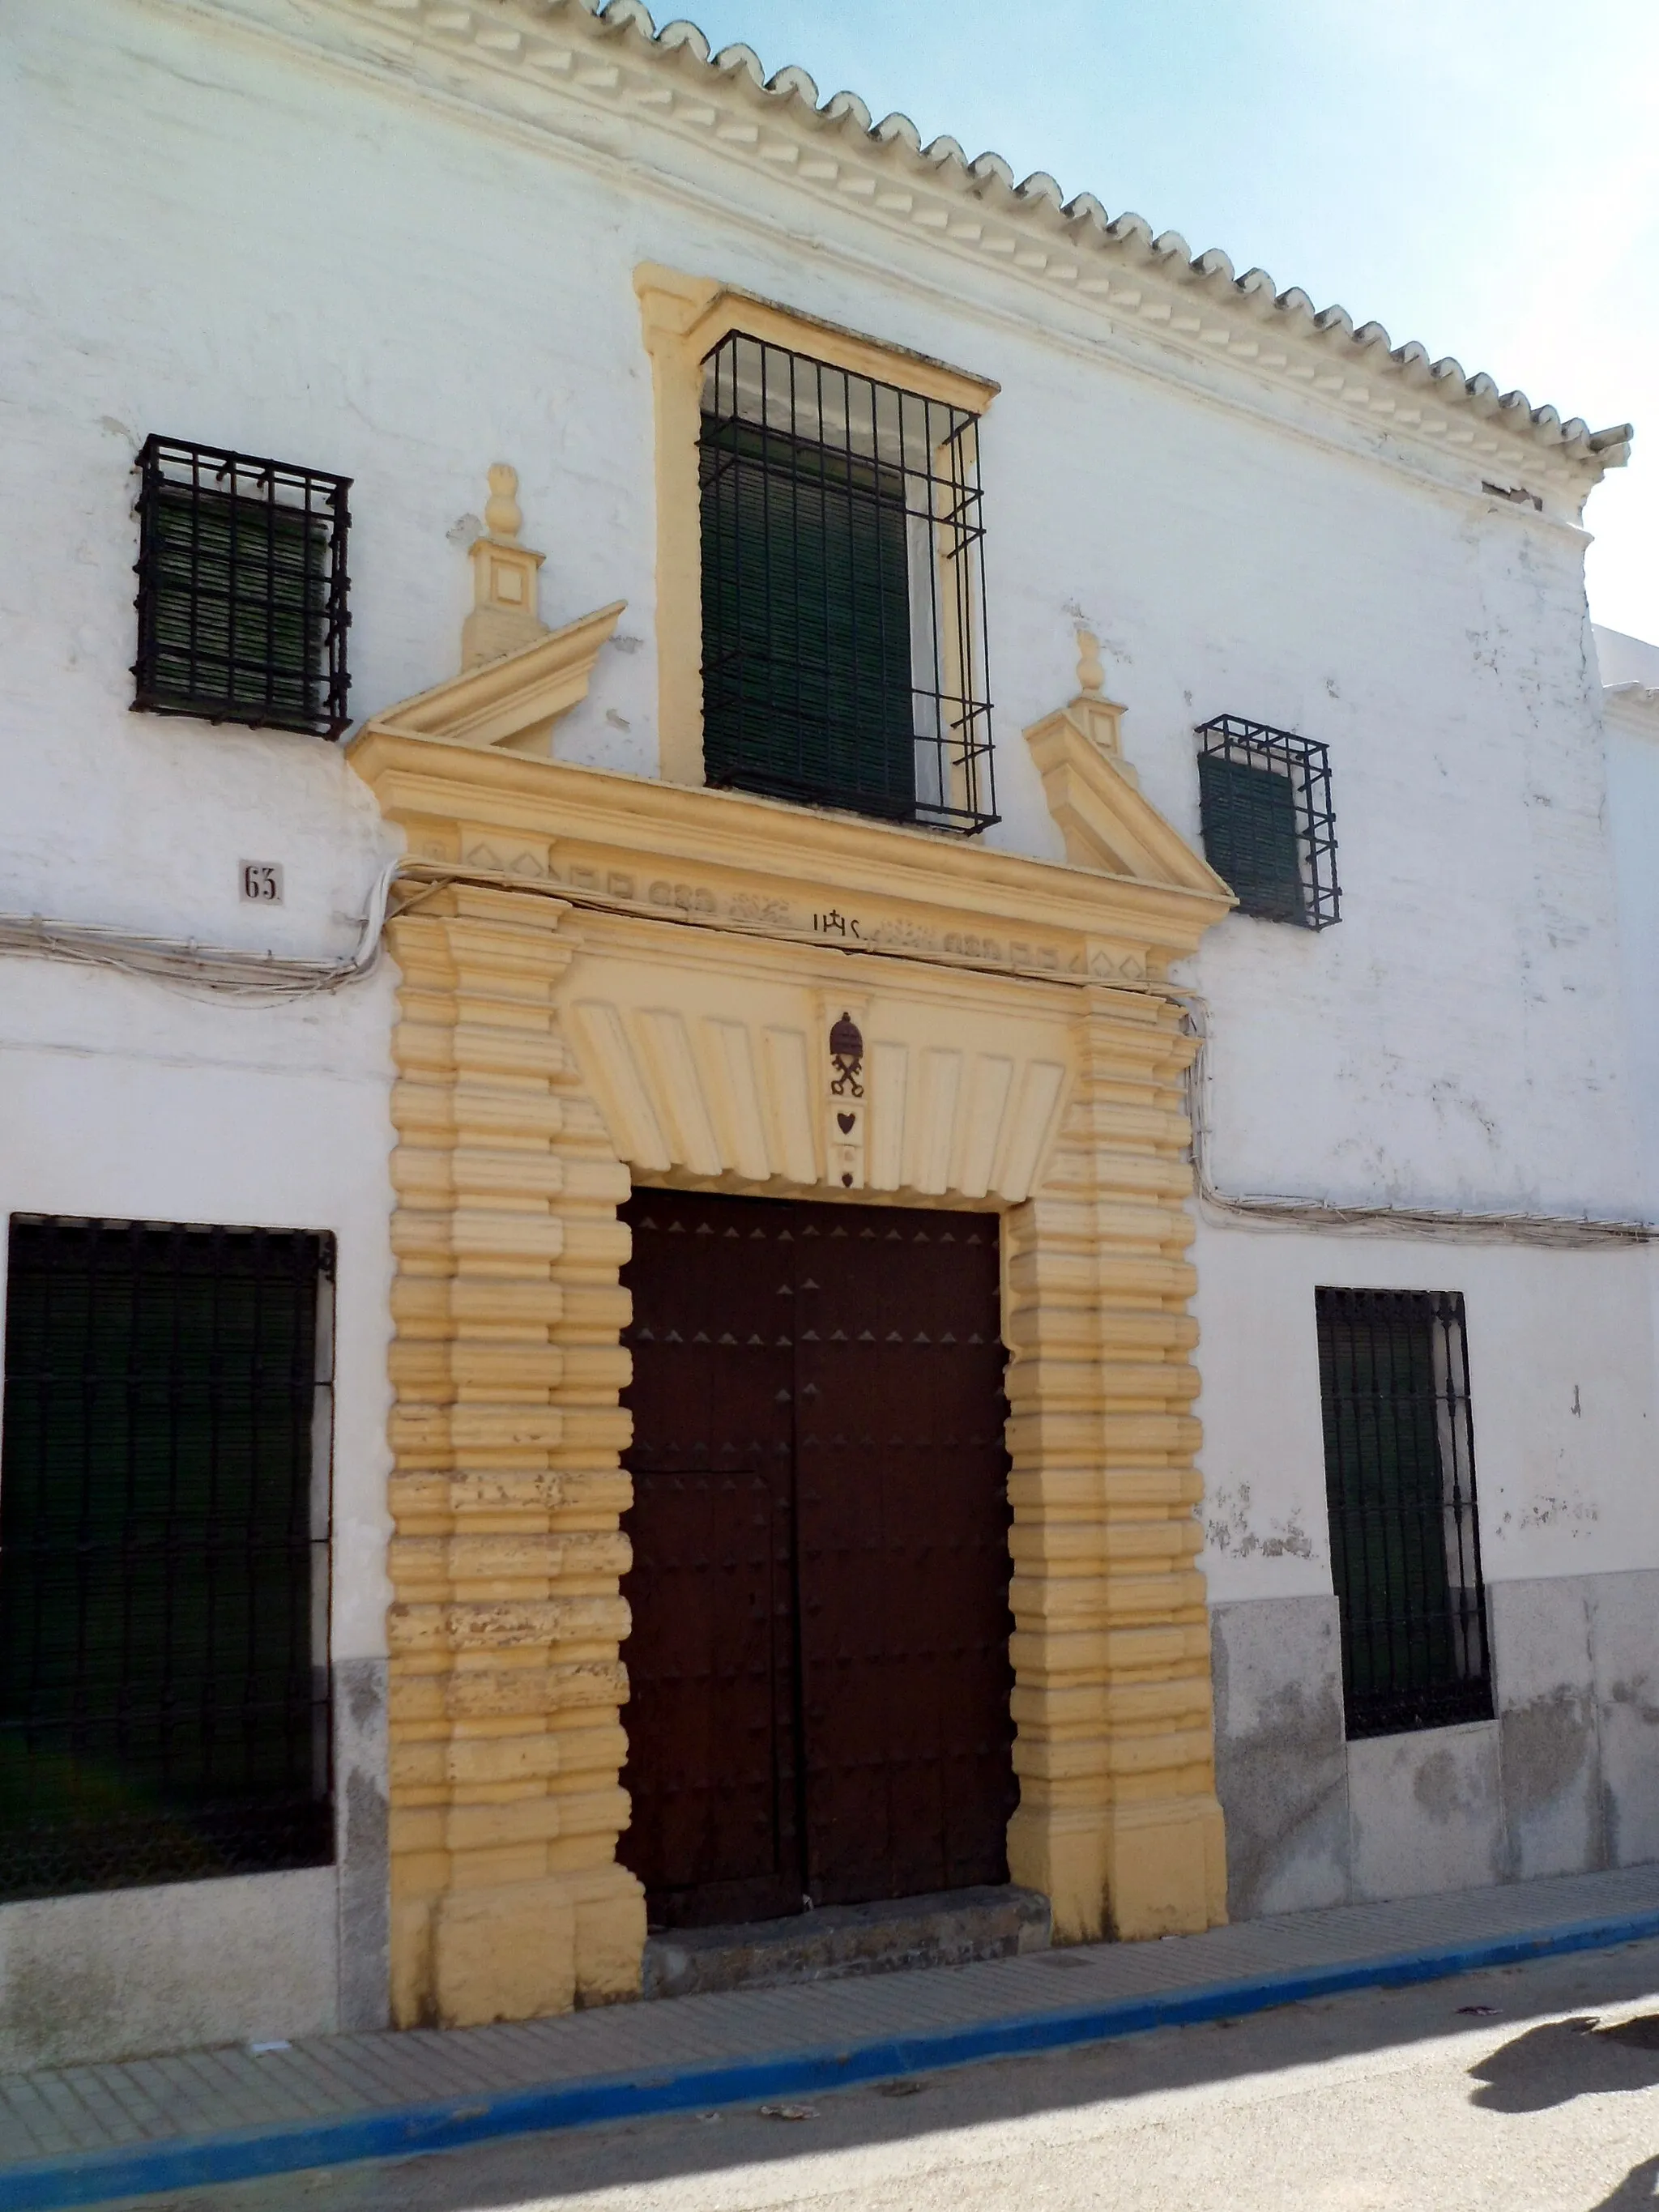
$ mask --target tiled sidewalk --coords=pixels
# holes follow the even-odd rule
[[[744,2099],[777,2087],[872,2078],[1012,2050],[1051,2047],[1178,2020],[1245,2012],[1322,1990],[1425,1978],[1517,1956],[1659,1936],[1659,1865],[1399,1902],[1281,1916],[1191,1937],[1057,1950],[969,1966],[623,2006],[522,2026],[315,2038],[263,2052],[236,2046],[0,2079],[0,2207],[90,2203],[125,2191],[297,2166],[635,2112]]]

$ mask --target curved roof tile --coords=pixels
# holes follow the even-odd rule
[[[1024,209],[1051,210],[1076,231],[1094,232],[1102,246],[1139,246],[1169,263],[1183,263],[1188,280],[1216,294],[1233,293],[1249,303],[1273,295],[1273,309],[1287,317],[1306,316],[1320,331],[1338,333],[1358,350],[1386,352],[1401,370],[1415,370],[1429,362],[1428,350],[1414,339],[1395,347],[1383,325],[1370,320],[1359,327],[1340,303],[1316,310],[1309,295],[1294,286],[1279,294],[1268,273],[1255,267],[1237,276],[1230,257],[1214,247],[1194,256],[1182,234],[1170,229],[1153,237],[1150,225],[1134,213],[1111,218],[1097,198],[1086,192],[1067,201],[1054,177],[1041,170],[1017,184],[1012,167],[1002,156],[988,149],[970,161],[956,140],[940,137],[925,147],[914,121],[896,111],[875,123],[865,101],[846,90],[823,100],[809,72],[792,64],[767,77],[758,57],[745,45],[725,47],[708,65],[728,76],[740,70],[762,91],[780,101],[797,103],[825,121],[851,122],[878,144],[899,147],[937,172],[952,164],[963,169],[968,189],[981,198],[1000,189]],[[1468,377],[1460,364],[1449,357],[1433,362],[1429,374],[1439,383],[1462,383],[1466,400],[1484,412],[1495,399],[1503,414],[1523,421],[1540,442],[1579,448],[1603,464],[1622,459],[1633,430],[1626,423],[1590,433],[1579,417],[1564,418],[1553,405],[1534,406],[1519,390],[1499,396],[1496,381],[1483,372]],[[641,0],[566,0],[610,25],[630,30],[647,41],[691,52],[707,62],[708,41],[689,21],[674,21],[658,33]]]
[[[592,33],[638,44],[661,64],[748,86],[755,96],[819,131],[855,135],[885,161],[910,164],[919,181],[959,192],[1003,215],[1048,226],[1071,246],[1155,267],[1158,276],[1202,292],[1226,313],[1266,328],[1277,318],[1290,337],[1320,339],[1365,362],[1368,374],[1374,374],[1378,355],[1406,382],[1431,383],[1439,404],[1465,406],[1551,453],[1554,459],[1594,472],[1624,461],[1633,432],[1628,423],[1590,432],[1579,416],[1564,418],[1553,405],[1535,405],[1519,390],[1504,393],[1485,372],[1471,375],[1450,356],[1435,361],[1415,339],[1396,345],[1378,321],[1359,325],[1340,303],[1317,309],[1309,295],[1294,285],[1279,291],[1269,273],[1255,266],[1239,276],[1227,254],[1214,247],[1194,255],[1185,239],[1173,229],[1157,234],[1138,213],[1112,215],[1087,191],[1067,199],[1053,175],[1038,171],[1019,182],[1005,158],[988,149],[971,161],[956,139],[939,136],[925,145],[912,118],[896,111],[877,121],[858,94],[842,89],[824,98],[806,70],[790,64],[768,76],[757,54],[738,42],[714,52],[701,28],[681,17],[657,27],[642,0],[529,0],[531,12],[544,18],[570,12],[587,18]],[[481,13],[505,13],[514,0],[475,0],[444,11],[456,29]],[[356,0],[357,5],[418,15],[423,0]]]

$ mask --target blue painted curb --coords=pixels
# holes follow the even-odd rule
[[[1164,2027],[1198,2024],[1372,1986],[1405,1986],[1474,1971],[1659,1937],[1659,1910],[1472,1942],[1261,1976],[1243,1980],[872,2040],[868,2044],[580,2080],[505,2093],[57,2157],[0,2166],[0,2212],[43,2212],[309,2168],[453,2148],[507,2136],[842,2087],[996,2057],[1038,2052]]]

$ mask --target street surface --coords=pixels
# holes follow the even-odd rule
[[[1659,2204],[1659,1942],[1397,1991],[1369,1991],[1218,2025],[1160,2032],[1044,2057],[997,2062],[927,2076],[908,2094],[869,2087],[802,2101],[809,2117],[778,2117],[750,2107],[526,2138],[464,2151],[131,2201],[139,2212],[1294,2212],[1294,2208],[1401,2208],[1409,2212],[1622,2212]]]

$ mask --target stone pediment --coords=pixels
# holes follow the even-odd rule
[[[1228,906],[1231,896],[1118,770],[1091,750],[1068,771],[1076,732],[1055,731],[1050,797],[1080,864],[1031,859],[957,837],[732,792],[641,779],[480,744],[447,734],[445,698],[466,690],[465,678],[366,726],[350,757],[410,841],[404,873],[418,881],[512,890],[549,908],[572,961],[559,986],[563,1028],[617,1157],[636,1175],[738,1179],[738,1185],[1020,1204],[1035,1188],[1071,1084],[1080,985],[1127,988],[1155,1059],[1169,1053],[1167,1002],[1146,994]],[[845,1016],[866,1041],[860,1091],[831,1097],[820,1080],[823,1036]],[[533,666],[535,647],[484,672]]]
[[[1234,902],[1230,889],[1139,790],[1135,772],[1122,757],[1120,732],[1121,708],[1086,690],[1066,707],[1027,729],[1024,734],[1042,781],[1048,805],[1064,839],[1067,860],[1075,867],[1161,884]]]
[[[550,758],[552,722],[584,695],[596,656],[623,609],[611,605],[372,717],[352,742],[351,760],[410,837],[408,871],[533,884],[583,907],[851,952],[1018,975],[1140,983],[1160,977],[1234,902],[1226,885],[1140,793],[1117,744],[1119,708],[1089,691],[1025,732],[1067,852],[1062,864],[933,831],[740,793],[659,781]]]
[[[501,750],[522,755],[548,757],[554,722],[584,698],[599,653],[611,636],[627,603],[618,601],[495,659],[484,661],[373,718],[369,728],[451,744]]]
[[[374,730],[444,744],[547,758],[551,755],[551,732],[556,720],[585,698],[599,654],[611,636],[626,603],[619,600],[554,630],[543,623],[538,613],[538,577],[545,556],[521,543],[517,472],[509,465],[491,465],[483,530],[470,548],[475,603],[462,628],[460,673],[372,717]]]
[[[579,908],[836,951],[1006,975],[1139,984],[1160,978],[1231,906],[1231,893],[1126,781],[1107,790],[1115,811],[1094,794],[1101,773],[1086,760],[1066,776],[1058,804],[1094,825],[1087,862],[1041,860],[961,839],[734,792],[675,785],[526,755],[446,732],[437,709],[445,686],[405,710],[372,719],[354,741],[350,758],[409,839],[405,873],[518,884],[562,895]],[[1109,848],[1144,872],[1106,866]]]

